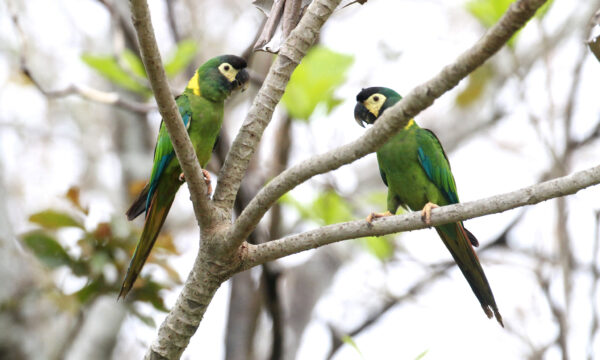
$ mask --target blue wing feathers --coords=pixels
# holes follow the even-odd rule
[[[459,203],[453,176],[451,172],[448,160],[436,136],[430,131],[426,129],[418,129],[423,130],[417,137],[419,141],[427,142],[428,146],[423,146],[422,142],[418,148],[418,159],[427,176],[441,191],[450,203]],[[435,146],[432,147],[432,141]]]
[[[171,153],[169,154],[163,155],[159,163],[156,176],[152,179],[146,201],[146,212],[147,212],[153,195],[156,189],[160,176],[166,167],[169,162],[171,161],[175,154]]]
[[[155,150],[154,166],[153,173],[150,180],[150,185],[146,201],[146,212],[148,211],[152,198],[157,188],[161,176],[175,155],[170,139],[168,134],[164,133],[162,137],[159,133],[159,138]],[[180,104],[178,108],[185,126],[188,130],[191,123],[192,114],[189,108],[189,102],[186,102],[187,97],[183,96],[179,96],[176,100]],[[163,125],[161,122],[161,129]]]

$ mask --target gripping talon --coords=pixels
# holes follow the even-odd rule
[[[429,202],[423,207],[421,214],[421,218],[423,222],[429,226],[431,225],[431,210],[435,208],[439,208],[440,207],[436,204]]]
[[[374,219],[390,216],[394,216],[393,215],[390,211],[387,211],[383,213],[377,213],[373,212],[368,215],[366,219],[367,222],[371,224]]]
[[[211,178],[210,175],[208,171],[204,169],[201,169],[203,174],[204,178],[207,188],[207,195],[210,199],[212,192]]]

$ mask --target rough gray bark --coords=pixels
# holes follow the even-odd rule
[[[337,168],[374,151],[404,126],[408,120],[430,105],[498,51],[514,33],[528,21],[545,0],[520,0],[512,4],[504,16],[471,48],[434,78],[410,92],[404,99],[388,111],[358,140],[322,155],[314,157],[286,171],[266,185],[231,227],[230,220],[234,201],[244,175],[292,72],[315,40],[320,28],[340,1],[332,0],[316,0],[311,5],[297,27],[287,40],[256,98],[221,170],[213,202],[204,199],[204,185],[199,176],[199,169],[194,156],[182,157],[186,147],[193,152],[178,115],[165,80],[151,26],[147,6],[144,0],[132,0],[134,19],[144,59],[163,118],[171,123],[170,131],[177,131],[172,138],[179,158],[188,179],[188,170],[198,177],[196,186],[189,186],[197,217],[201,226],[202,244],[193,269],[175,305],[160,328],[158,336],[145,358],[179,358],[196,330],[207,307],[219,285],[234,273],[280,257],[336,241],[368,235],[380,235],[425,227],[417,213],[382,219],[368,225],[364,220],[329,226],[258,245],[250,245],[244,241],[266,212],[280,196],[311,177]],[[510,193],[468,203],[454,205],[433,210],[432,226],[494,213],[572,193],[600,182],[600,166],[572,175]]]
[[[261,88],[254,100],[251,108],[238,134],[234,141],[219,175],[218,181],[214,196],[215,205],[224,209],[231,209],[241,182],[249,163],[255,152],[265,129],[270,122],[275,108],[281,98],[292,73],[308,50],[314,43],[322,26],[340,2],[339,0],[317,0],[310,5],[296,28],[284,43]]]

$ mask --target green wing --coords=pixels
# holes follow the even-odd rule
[[[434,133],[429,130],[420,128],[417,132],[418,158],[420,164],[429,178],[442,193],[449,204],[459,203],[459,199],[457,193],[455,182],[447,157],[438,139]]]
[[[150,200],[155,192],[161,176],[169,164],[175,157],[175,153],[165,125],[163,120],[161,123],[154,154],[154,163],[149,183],[150,185],[146,202],[146,210],[149,208]],[[188,130],[191,123],[192,113],[190,104],[187,95],[185,94],[177,97],[176,100],[182,119]]]

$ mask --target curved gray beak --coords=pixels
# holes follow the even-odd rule
[[[245,69],[241,69],[237,74],[235,79],[233,83],[233,86],[235,90],[241,89],[242,92],[246,90],[248,88],[249,84],[249,74],[247,70]]]
[[[354,116],[355,120],[360,126],[364,128],[365,124],[369,124],[370,122],[368,121],[370,113],[365,107],[362,103],[358,102],[355,107],[354,112]]]

